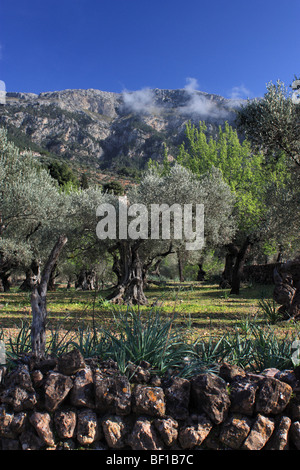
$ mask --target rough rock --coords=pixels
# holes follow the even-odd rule
[[[69,352],[63,354],[58,358],[57,367],[58,365],[58,370],[61,374],[68,375],[73,375],[81,369],[85,368],[85,363],[83,357],[81,353],[78,349],[75,348]]]
[[[240,367],[234,364],[222,363],[220,367],[219,375],[222,378],[227,382],[230,383],[235,379],[239,377],[245,377],[246,375],[245,371]]]
[[[130,428],[129,424],[124,417],[118,416],[107,416],[102,422],[103,431],[107,444],[109,448],[118,449],[122,449],[126,444]]]
[[[24,412],[15,413],[11,411],[10,412],[4,404],[0,408],[0,437],[14,439],[24,430],[27,418],[27,414]]]
[[[37,398],[35,390],[32,383],[28,367],[26,365],[22,365],[13,370],[12,372],[7,378],[5,382],[5,387],[1,395],[1,402],[9,405],[13,407],[14,411],[20,411],[24,410],[33,409],[37,402]]]
[[[84,409],[79,411],[77,417],[77,432],[76,436],[77,440],[81,445],[86,446],[91,444],[99,438],[100,432],[97,415],[94,411],[88,409]]]
[[[205,412],[214,423],[217,424],[221,423],[225,419],[230,405],[230,401],[227,388],[226,383],[222,378],[212,373],[204,373],[197,376],[191,380],[191,395],[196,409],[201,412]]]
[[[176,419],[184,420],[188,417],[189,413],[190,393],[191,386],[189,380],[179,377],[173,377],[165,382],[163,386],[166,402],[166,412],[171,415]]]
[[[154,426],[148,418],[144,417],[141,417],[136,420],[131,434],[129,437],[128,442],[130,446],[133,450],[162,450],[163,446],[158,436]]]
[[[268,450],[288,450],[289,446],[289,441],[288,437],[289,435],[289,431],[291,424],[292,423],[290,418],[286,416],[282,416],[279,421],[276,425],[275,429],[271,437],[266,446],[267,451]]]
[[[131,390],[129,380],[124,376],[118,376],[106,377],[99,371],[95,371],[94,378],[95,394],[96,408],[99,412],[106,413],[110,413],[118,415],[128,415],[131,411]]]
[[[45,445],[50,446],[54,446],[55,444],[53,432],[51,428],[51,418],[49,414],[50,413],[42,412],[35,412],[33,413],[32,413],[29,419],[31,424],[32,424],[41,440],[43,441]]]
[[[137,385],[133,392],[133,411],[137,414],[147,415],[150,416],[161,417],[165,415],[166,408],[163,389],[159,387],[152,387],[144,385]]]
[[[73,386],[70,393],[70,398],[72,405],[80,407],[85,407],[92,408],[95,406],[94,399],[94,390],[93,375],[92,371],[90,367],[85,367],[85,368],[77,372],[76,377],[75,375]]]
[[[212,422],[207,416],[203,414],[198,416],[198,423],[190,423],[183,426],[179,431],[179,440],[180,444],[183,449],[191,449],[195,447],[200,445],[206,438],[210,432],[213,426]]]
[[[145,384],[149,382],[151,377],[151,372],[149,369],[150,364],[147,364],[146,361],[143,361],[142,365],[136,365],[132,363],[129,363],[127,368],[130,378],[130,382],[133,383]]]
[[[226,419],[226,421],[222,424],[222,428],[220,433],[219,440],[226,446],[232,449],[239,449],[247,437],[250,431],[251,427],[251,422],[249,418],[234,414]]]
[[[292,394],[292,390],[291,386],[274,378],[267,377],[263,381],[258,392],[256,400],[256,412],[267,415],[272,414],[279,414],[285,409],[288,404]]]
[[[64,439],[69,439],[73,438],[77,421],[76,411],[71,409],[59,409],[54,414],[54,422],[55,428],[59,438]]]
[[[292,423],[290,429],[290,436],[293,443],[298,450],[300,450],[300,421],[296,421]]]
[[[64,400],[73,386],[73,382],[71,378],[62,374],[58,372],[49,372],[46,379],[44,386],[45,400],[45,406],[48,411],[54,411]]]
[[[241,449],[248,450],[253,450],[257,451],[262,449],[268,441],[274,430],[275,426],[274,419],[263,416],[259,414],[256,419],[247,438],[246,439]]]
[[[238,377],[231,383],[230,390],[230,396],[231,406],[230,408],[232,412],[242,413],[248,416],[252,416],[254,412],[255,408],[255,404],[256,394],[259,387],[257,383],[251,382],[243,378]]]
[[[34,431],[30,429],[31,430],[26,430],[21,434],[19,438],[22,450],[40,450],[45,447],[45,445],[43,441],[40,437],[38,437]]]
[[[154,425],[158,432],[165,445],[168,447],[172,446],[176,441],[178,436],[178,424],[176,420],[172,418],[168,417],[170,418],[162,419],[155,419],[154,421]]]

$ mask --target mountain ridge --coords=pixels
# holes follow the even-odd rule
[[[207,122],[208,134],[214,134],[219,126],[226,121],[234,125],[235,111],[244,102],[227,99],[222,96],[190,89],[154,89],[146,88],[135,91],[111,92],[88,88],[90,89],[68,89],[57,91],[39,93],[7,92],[5,104],[0,107],[0,125],[8,128],[12,136],[17,135],[38,148],[43,152],[64,160],[96,169],[116,171],[133,168],[143,169],[148,159],[159,160],[163,157],[166,146],[171,158],[178,147],[184,138],[186,124],[190,121],[197,124],[201,121]]]

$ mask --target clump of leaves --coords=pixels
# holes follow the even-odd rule
[[[282,320],[282,318],[281,314],[278,310],[278,309],[274,300],[267,299],[267,300],[263,299],[259,301],[259,306],[262,312],[264,317],[268,322],[269,323],[273,325],[277,323]]]

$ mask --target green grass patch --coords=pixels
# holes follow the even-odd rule
[[[210,369],[214,370],[222,360],[230,361],[246,368],[261,370],[266,367],[288,368],[292,366],[292,342],[299,337],[297,323],[282,321],[275,316],[275,307],[272,301],[273,286],[263,286],[259,285],[243,286],[239,296],[232,295],[215,285],[207,283],[182,283],[172,282],[162,286],[150,285],[146,292],[149,304],[141,307],[113,306],[105,299],[109,291],[78,291],[60,286],[57,291],[48,293],[47,354],[58,355],[74,346],[80,349],[85,357],[97,356],[112,358],[117,361],[121,370],[126,374],[128,363],[132,362],[138,364],[142,359],[152,363],[155,370],[160,373],[164,373],[170,368],[178,368],[178,374],[188,377],[198,371]],[[14,288],[10,293],[0,293],[0,340],[5,341],[11,359],[30,351],[30,330],[31,318],[30,295]]]

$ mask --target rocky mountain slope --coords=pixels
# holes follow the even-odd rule
[[[173,90],[145,89],[133,92],[114,93],[91,89],[86,90],[68,90],[42,93],[38,95],[29,93],[7,93],[5,105],[0,106],[0,125],[7,127],[12,138],[35,150],[39,154],[50,155],[65,159],[76,164],[103,170],[108,169],[122,172],[130,172],[130,168],[142,169],[149,158],[156,160],[163,157],[165,143],[171,156],[176,152],[176,147],[183,141],[186,122],[191,121],[197,124],[201,120],[205,120],[208,126],[208,132],[213,133],[219,125],[227,121],[233,124],[235,114],[234,109],[241,104],[216,95],[212,95],[198,91],[185,89]]]

